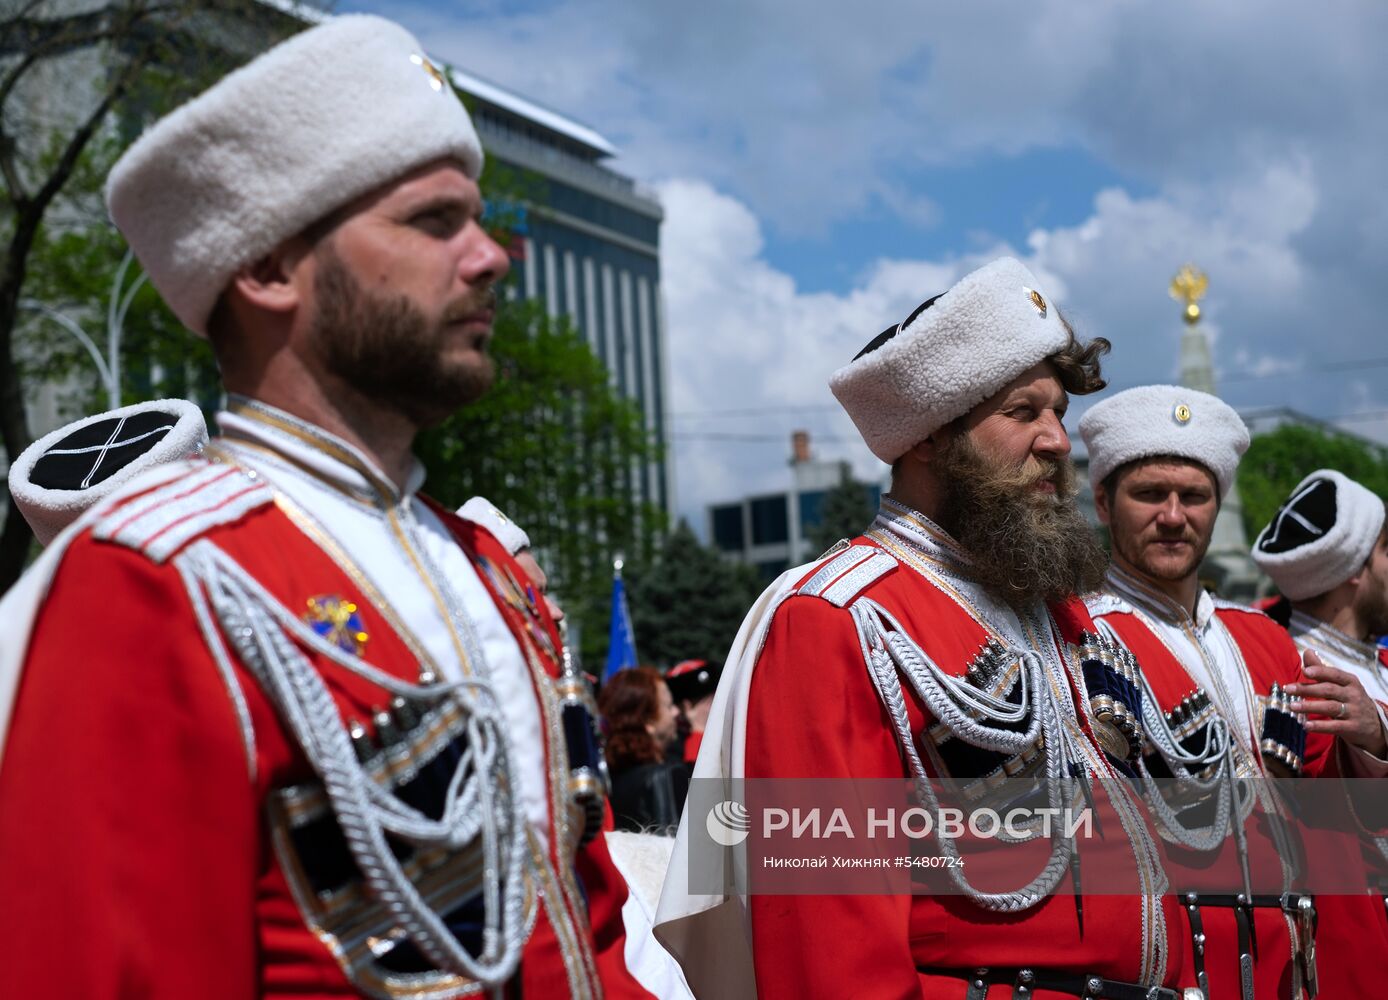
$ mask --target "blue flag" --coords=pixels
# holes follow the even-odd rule
[[[623,580],[619,574],[614,574],[608,654],[604,674],[604,681],[620,670],[635,667],[638,663],[631,620],[626,598]]]

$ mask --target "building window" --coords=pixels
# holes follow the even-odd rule
[[[799,502],[800,521],[802,536],[809,529],[817,527],[822,523],[825,490],[799,493]]]
[[[750,502],[752,537],[753,545],[759,545],[785,543],[789,538],[789,530],[786,498],[784,494],[753,499]]]
[[[715,544],[722,550],[740,552],[745,548],[742,512],[743,508],[740,504],[718,506],[712,509],[712,531]]]

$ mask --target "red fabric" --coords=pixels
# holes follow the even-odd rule
[[[1062,883],[1061,891],[1024,913],[1006,916],[985,911],[960,895],[750,896],[750,911],[759,997],[927,997],[963,995],[961,980],[918,973],[924,967],[1030,966],[1093,973],[1132,983],[1139,977],[1142,948],[1139,900],[1135,895],[1085,895],[1082,931],[1071,891]],[[850,613],[815,597],[795,596],[777,610],[753,676],[746,729],[747,778],[899,778],[906,774],[890,723],[868,675]],[[950,599],[904,566],[875,584],[868,593],[892,613],[938,664],[961,675],[984,641],[984,631]],[[1184,949],[1168,902],[1166,918],[1172,952],[1166,981],[1172,982]],[[1122,830],[1097,784],[1101,821],[1106,831]],[[1066,626],[1090,623],[1081,605],[1060,609]],[[922,704],[909,697],[913,731],[919,733],[927,720]],[[1126,839],[1109,831],[1105,845],[1126,853]],[[1039,1000],[1053,996],[1047,991],[1036,991]]]
[[[358,996],[327,947],[306,924],[270,843],[264,803],[272,790],[312,776],[252,676],[234,660],[234,679],[249,708],[255,733],[256,781],[249,779],[244,746],[228,690],[198,630],[177,569],[83,534],[66,552],[35,626],[0,775],[0,937],[24,945],[5,950],[5,993],[85,998],[318,998]],[[414,679],[418,664],[389,626],[337,566],[272,506],[211,532],[217,543],[290,608],[302,607],[309,596],[335,595],[356,603],[366,632],[365,660],[401,678]],[[620,953],[620,908],[626,890],[603,852],[583,863],[592,912],[599,917],[599,963],[621,996],[631,979],[610,960]],[[548,913],[542,905],[521,965],[526,996],[558,996],[567,990]],[[324,660],[314,659],[343,715],[369,724],[372,708],[388,701],[384,691]],[[491,536],[448,519],[451,528],[496,564],[510,565],[509,557]],[[586,914],[557,913],[587,938]],[[501,610],[516,631],[513,610]]]
[[[605,838],[600,835],[579,849],[575,858],[575,869],[589,912],[572,914],[577,924],[588,923],[598,978],[606,996],[640,998],[651,995],[633,977],[624,963],[625,933],[621,912],[629,891],[609,854]],[[509,565],[516,580],[525,580],[524,573],[501,544],[481,526],[457,516],[430,500],[431,509],[442,519],[471,557],[480,554],[500,565]],[[555,996],[567,988],[560,965],[550,961],[542,963],[531,961],[524,970],[523,996]],[[491,593],[515,635],[522,636],[526,632],[522,612]],[[561,649],[557,626],[550,615],[548,603],[542,600],[535,603],[555,650]],[[534,644],[537,653],[541,653],[550,676],[559,677],[562,665]],[[559,977],[548,981],[532,980],[532,975],[542,968]],[[610,806],[604,803],[604,828],[613,829]],[[551,830],[551,846],[557,840]],[[547,745],[546,754],[554,752]]]
[[[1167,646],[1135,614],[1112,613],[1102,616],[1137,659],[1163,713],[1168,712],[1196,690],[1196,684]],[[1242,613],[1221,614],[1244,655],[1257,694],[1266,695],[1272,683],[1291,684],[1299,674],[1299,657],[1280,628],[1263,617],[1274,632],[1248,627],[1240,619],[1253,617]],[[1231,837],[1217,852],[1196,852],[1164,840],[1162,844],[1173,892],[1198,891],[1233,895],[1242,891],[1237,846]],[[1286,920],[1278,909],[1254,908],[1254,926],[1258,945],[1254,973],[1255,996],[1284,997],[1289,994],[1292,971],[1292,943]],[[1205,968],[1213,997],[1239,996],[1238,931],[1234,910],[1226,907],[1203,907],[1200,915],[1206,939]],[[1281,894],[1281,863],[1264,814],[1255,809],[1245,823],[1249,855],[1249,869],[1256,894]],[[1189,947],[1182,983],[1195,983],[1194,953]],[[1183,909],[1182,932],[1189,942],[1188,915]],[[1234,737],[1247,740],[1246,734],[1236,733]]]
[[[646,998],[651,995],[635,979],[627,968],[624,955],[626,938],[621,912],[628,896],[628,888],[610,856],[605,836],[600,834],[579,851],[575,865],[589,903],[588,916],[591,925],[597,969],[604,993],[609,998]],[[604,830],[614,829],[611,807],[605,803]]]
[[[695,763],[697,759],[703,736],[703,731],[692,731],[687,737],[683,746],[683,760],[687,763]]]
[[[1334,870],[1333,882],[1344,881],[1346,867],[1352,868],[1354,878],[1366,882],[1366,889],[1360,895],[1317,893],[1315,897],[1319,923],[1316,938],[1321,997],[1333,1000],[1384,995],[1380,962],[1365,957],[1388,954],[1388,917],[1385,913],[1384,899],[1367,888],[1370,872],[1368,858],[1378,858],[1376,847],[1363,844],[1351,833],[1357,825],[1346,801],[1344,810],[1333,816],[1309,817],[1317,823],[1308,861],[1313,875],[1319,865]],[[1262,616],[1225,610],[1220,616],[1239,642],[1254,678],[1267,678],[1275,649],[1279,675],[1292,672],[1294,682],[1309,682],[1302,671],[1301,657],[1289,635],[1276,623]],[[1308,734],[1306,775],[1335,777],[1345,772],[1340,758],[1346,749],[1326,734]],[[1265,655],[1255,657],[1248,652],[1256,641],[1261,644]]]
[[[1365,954],[1384,954],[1388,946],[1388,921],[1384,920],[1382,898],[1367,895],[1349,896],[1320,893],[1315,898],[1320,923],[1316,938],[1321,997],[1331,1000],[1375,995],[1381,988],[1376,963],[1363,961]],[[1216,612],[1238,645],[1256,693],[1266,696],[1274,682],[1283,686],[1305,680],[1299,651],[1284,630],[1265,615],[1225,608]],[[1164,712],[1195,690],[1195,683],[1165,645],[1133,614],[1113,613],[1103,617],[1136,656]],[[1290,987],[1290,941],[1285,919],[1275,910],[1259,908],[1254,910],[1258,947],[1255,975],[1255,995],[1286,996]],[[1231,910],[1207,907],[1201,912],[1206,936],[1206,967],[1213,997],[1238,996],[1237,927]],[[1347,814],[1323,818],[1325,827],[1316,831],[1309,842],[1312,885],[1316,865],[1360,865],[1360,851],[1352,836],[1339,832],[1351,829],[1353,820]],[[1227,842],[1216,860],[1164,843],[1175,889],[1182,890],[1181,876],[1198,878],[1202,870],[1230,871],[1234,844]],[[1337,742],[1324,734],[1308,733],[1304,777],[1338,777],[1341,771]],[[1279,868],[1265,822],[1255,813],[1247,823],[1251,872],[1274,875]],[[1181,981],[1192,982],[1194,965],[1189,959]]]

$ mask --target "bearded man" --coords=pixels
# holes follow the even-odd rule
[[[656,933],[680,960],[697,995],[932,997],[1169,997],[1182,952],[1154,841],[1110,751],[1126,759],[1136,705],[1108,704],[1102,722],[1088,702],[1089,677],[1121,687],[1114,650],[1102,649],[1076,592],[1099,582],[1103,556],[1074,504],[1064,418],[1070,394],[1098,390],[1103,340],[1081,345],[1029,271],[1006,257],[975,271],[876,338],[829,383],[875,455],[892,465],[892,488],[869,530],[777,580],[748,617],[727,661],[696,766],[696,780],[810,779],[827,793],[853,779],[909,779],[922,794],[945,782],[985,796],[1036,773],[1051,775],[1063,801],[1089,795],[1102,819],[1106,895],[1082,890],[1075,844],[1057,836],[1000,845],[991,857],[1029,850],[1043,862],[1004,887],[984,884],[967,866],[939,893],[760,895],[736,878],[748,864],[745,844],[723,855],[730,887],[710,895],[689,869],[706,822],[687,807],[661,902]],[[941,831],[941,851],[959,846]]]
[[[64,529],[3,605],[0,718],[11,717],[0,775],[0,933],[9,941],[4,982],[14,995],[185,997],[462,997],[517,988],[527,996],[645,995],[624,969],[620,911],[626,892],[600,837],[588,841],[569,786],[556,623],[501,540],[417,493],[425,473],[410,452],[414,434],[480,396],[493,377],[486,348],[506,256],[481,226],[481,147],[449,81],[403,28],[375,17],[340,17],[285,42],[155,125],[118,162],[107,185],[109,211],[174,313],[214,348],[230,403],[203,457],[153,466]]]
[[[1388,673],[1375,640],[1388,632],[1388,526],[1383,498],[1336,470],[1322,468],[1302,480],[1257,537],[1252,558],[1277,586],[1282,595],[1267,613],[1286,628],[1299,651],[1317,656],[1332,673],[1324,685],[1307,685],[1300,690],[1306,710],[1327,716],[1318,726],[1335,735],[1346,731],[1349,708],[1339,700],[1345,687],[1335,682],[1352,676],[1383,709],[1388,706]],[[1371,975],[1373,971],[1356,948],[1363,930],[1354,920],[1363,913],[1357,908],[1345,914],[1343,905],[1333,908],[1321,939],[1326,963],[1338,962]],[[1388,938],[1388,836],[1363,836],[1359,845],[1373,891],[1384,905],[1368,907],[1368,915]]]
[[[1330,997],[1358,995],[1346,973],[1356,963],[1333,960],[1324,944],[1315,962],[1316,921],[1312,898],[1302,893],[1307,873],[1271,776],[1341,774],[1383,775],[1384,735],[1378,711],[1356,680],[1310,657],[1303,672],[1300,655],[1281,629],[1261,612],[1214,597],[1200,585],[1199,573],[1219,511],[1250,437],[1237,413],[1213,395],[1159,384],[1126,390],[1096,404],[1080,420],[1099,519],[1110,529],[1113,557],[1101,593],[1087,600],[1094,618],[1136,656],[1152,710],[1144,716],[1149,749],[1139,768],[1161,781],[1147,785],[1191,938],[1191,971],[1207,997],[1298,997],[1321,990]],[[1304,694],[1335,700],[1338,722],[1302,719],[1303,711],[1325,712],[1324,703],[1297,701]],[[1321,942],[1330,940],[1326,925],[1341,921],[1342,903],[1321,899]],[[1351,935],[1362,946],[1384,939]]]

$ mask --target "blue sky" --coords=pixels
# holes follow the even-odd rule
[[[1126,182],[1123,176],[1081,147],[1035,149],[1004,156],[981,155],[958,165],[920,167],[900,182],[928,194],[929,202],[920,215],[904,214],[891,203],[877,198],[853,217],[836,219],[823,230],[770,228],[766,233],[765,259],[794,278],[801,291],[846,293],[862,276],[866,263],[881,257],[940,256],[959,248],[993,245],[1000,241],[1020,246],[1037,226],[1070,226],[1082,222],[1090,213],[1096,191]],[[1148,191],[1143,184],[1127,179],[1129,190]]]
[[[1107,368],[1116,386],[1173,379],[1182,324],[1165,287],[1178,266],[1192,259],[1212,278],[1204,309],[1223,395],[1236,407],[1290,406],[1388,441],[1388,348],[1382,304],[1388,267],[1387,90],[1388,5],[1336,0],[1312,8],[1280,0],[971,2],[710,0],[698,5],[590,0],[352,2],[338,10],[371,10],[404,22],[433,54],[597,128],[622,150],[615,166],[658,190],[666,211],[662,245],[678,507],[702,530],[705,503],[783,486],[790,431],[809,428],[821,457],[848,459],[863,476],[882,473],[828,393],[827,376],[873,335],[971,269],[1004,252],[1020,257],[1081,330],[1115,343]]]

